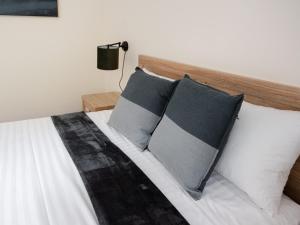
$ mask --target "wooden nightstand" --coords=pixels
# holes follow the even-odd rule
[[[86,112],[93,112],[98,111],[111,109],[115,106],[120,95],[120,93],[118,92],[108,92],[104,93],[101,93],[85,95],[82,96],[82,100],[83,110]]]

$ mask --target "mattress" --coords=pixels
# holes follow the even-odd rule
[[[59,225],[63,224],[82,225],[94,225],[98,224],[97,218],[86,190],[79,174],[72,160],[64,146],[50,118],[37,119],[0,124],[0,225]],[[291,225],[300,225],[300,206],[285,196],[283,197],[279,213],[276,217],[271,217],[251,202],[247,195],[217,173],[213,173],[203,193],[202,198],[198,201],[193,200],[180,186],[154,156],[148,151],[142,152],[123,136],[106,124],[111,111],[102,111],[87,114],[101,130],[126,154],[135,162],[187,220],[191,224],[206,224],[210,225],[228,224],[232,225],[236,224]]]

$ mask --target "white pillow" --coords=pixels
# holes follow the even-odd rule
[[[282,196],[283,190],[289,175],[291,169],[300,153],[300,112],[274,109],[266,107],[259,106],[244,102],[239,114],[239,118],[236,122],[222,156],[216,168],[218,172],[248,194],[253,201],[260,207],[272,215],[276,214],[278,210]]]
[[[171,81],[175,81],[176,80],[163,76],[162,76],[150,71],[145,68],[141,69],[146,73],[151,75],[154,76],[167,80]]]

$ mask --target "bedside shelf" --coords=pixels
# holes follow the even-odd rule
[[[117,92],[108,92],[104,93],[100,93],[85,95],[82,96],[82,100],[83,110],[86,112],[94,112],[98,111],[105,110],[113,109],[116,104],[121,93]]]

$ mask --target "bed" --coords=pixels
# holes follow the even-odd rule
[[[30,120],[5,123],[0,124],[0,224],[6,225],[25,224],[40,225],[79,224],[94,225],[98,224],[96,213],[80,175],[53,124],[50,117]],[[300,212],[299,199],[300,193],[299,186],[300,179],[299,158],[291,173],[280,208],[278,215],[271,217],[260,209],[249,199],[247,195],[226,179],[215,172],[209,180],[202,197],[198,202],[194,200],[182,190],[182,188],[149,151],[142,152],[120,133],[107,125],[111,110],[98,112],[88,113],[88,116],[106,136],[128,156],[149,178],[159,189],[190,224],[300,224]],[[139,56],[139,66],[164,76],[177,79],[183,74],[188,73],[197,80],[223,90],[233,93],[245,92],[246,100],[250,102],[285,109],[300,110],[300,89],[296,88],[213,71],[163,60],[147,56]]]

